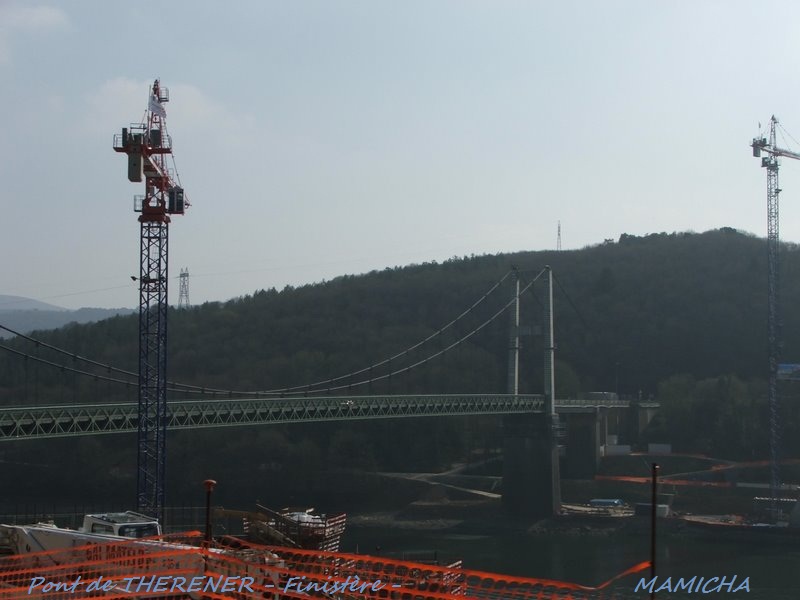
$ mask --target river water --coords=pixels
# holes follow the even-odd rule
[[[595,586],[638,563],[649,559],[649,535],[617,532],[608,536],[531,536],[524,533],[506,533],[495,535],[471,535],[428,530],[414,531],[372,527],[350,527],[342,541],[342,550],[348,552],[375,553],[378,546],[382,555],[413,560],[419,557],[429,558],[435,553],[440,560],[463,559],[465,568],[529,577],[554,579]],[[734,574],[737,578],[734,588],[748,576],[750,593],[713,593],[712,597],[737,597],[755,600],[797,600],[800,596],[800,545],[772,545],[768,543],[750,544],[709,539],[684,538],[662,535],[659,539],[657,561],[659,581],[666,577],[726,577],[729,582]],[[614,585],[619,597],[644,600],[650,597],[646,591],[633,592],[641,575],[633,575]],[[707,595],[702,593],[662,593],[657,596],[662,599],[701,597]]]

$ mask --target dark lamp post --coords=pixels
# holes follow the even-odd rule
[[[206,545],[210,546],[212,537],[211,518],[210,505],[211,507],[211,495],[217,483],[216,480],[208,479],[203,482],[206,490],[206,516],[205,539]]]
[[[650,575],[652,581],[656,576],[656,545],[657,493],[657,485],[659,465],[656,463],[652,463],[652,478],[651,501],[651,547],[650,551],[651,557],[651,562]],[[651,590],[650,598],[655,600],[655,592]]]

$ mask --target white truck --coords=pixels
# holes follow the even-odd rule
[[[104,580],[111,587],[102,589],[108,593],[133,593],[139,598],[163,596],[165,591],[186,591],[186,596],[199,600],[205,591],[219,591],[214,586],[225,585],[224,591],[232,598],[253,597],[244,593],[257,591],[260,598],[276,598],[280,582],[279,573],[285,566],[282,560],[271,552],[238,551],[226,548],[213,548],[203,551],[195,545],[161,539],[161,528],[157,521],[144,515],[129,511],[121,513],[86,514],[82,527],[77,530],[58,527],[51,523],[39,523],[31,525],[0,525],[0,554],[30,555],[21,562],[15,560],[13,569],[24,584],[29,586],[29,594],[47,596],[47,585],[85,585],[90,581]],[[0,555],[0,591],[10,583],[3,575],[4,561]],[[157,587],[162,579],[166,588]]]
[[[58,527],[51,523],[39,523],[31,525],[0,525],[0,548],[7,554],[23,554],[63,549],[95,543],[109,543],[121,538],[138,538],[161,535],[161,528],[157,520],[132,511],[128,511],[121,513],[106,513],[85,515],[82,528],[76,530]]]

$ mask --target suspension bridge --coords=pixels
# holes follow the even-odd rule
[[[590,474],[597,463],[611,423],[620,423],[619,413],[632,409],[628,402],[610,394],[595,394],[586,399],[554,398],[552,329],[545,337],[545,394],[527,394],[519,392],[519,300],[535,280],[520,288],[518,274],[510,272],[460,315],[419,342],[383,360],[353,372],[304,385],[255,391],[214,388],[169,381],[164,428],[171,430],[364,420],[476,415],[503,415],[505,435],[503,501],[513,513],[535,515],[552,514],[560,509],[559,445],[566,445],[569,459]],[[280,557],[283,563],[272,566],[284,584],[292,578],[324,584],[354,576],[391,581],[392,573],[402,573],[388,596],[354,593],[349,598],[405,597],[408,592],[419,598],[613,598],[620,589],[609,582],[594,588],[567,582],[505,576],[340,553],[301,552],[271,547],[257,551]],[[508,312],[510,313],[507,393],[457,394],[352,394],[353,388],[364,387],[416,370],[456,348]],[[32,404],[0,407],[0,442],[137,432],[141,420],[138,403],[108,401],[101,397],[96,402]],[[0,346],[9,359],[53,369],[110,386],[136,388],[137,374],[12,331],[19,339]],[[76,573],[130,573],[115,557],[86,564],[79,554],[61,557],[63,567],[51,574],[41,567],[47,552],[17,560],[0,559],[0,598],[26,597],[34,576],[74,582]],[[510,276],[514,277],[512,298],[467,333],[418,360],[410,361],[411,352],[425,346],[476,310]],[[225,562],[226,556],[202,546],[165,546],[164,552],[177,553],[174,561]],[[284,588],[279,597],[330,597],[325,592],[296,594]],[[240,568],[243,559],[238,555],[220,568],[227,573]],[[641,573],[650,563],[641,563],[618,577]],[[431,587],[431,581],[452,581],[451,587]],[[149,571],[171,575],[155,561]],[[39,357],[44,350],[61,361]],[[544,311],[552,316],[552,298]],[[25,344],[33,344],[37,351],[25,350]],[[309,571],[309,561],[321,563]],[[263,589],[251,597],[264,597]],[[557,431],[566,422],[566,433]],[[247,565],[247,574],[257,567]]]
[[[352,372],[302,385],[253,391],[215,388],[173,381],[167,381],[168,398],[164,418],[165,429],[178,430],[299,423],[478,415],[504,415],[507,461],[505,480],[507,495],[519,509],[540,504],[536,511],[547,513],[558,510],[558,445],[565,446],[575,476],[592,477],[609,434],[618,431],[628,420],[619,416],[631,408],[628,401],[609,393],[594,394],[585,399],[555,398],[553,332],[544,330],[544,394],[519,393],[520,300],[544,274],[553,276],[547,267],[523,285],[521,274],[512,268],[456,317],[421,340],[384,359]],[[353,394],[353,390],[392,380],[422,368],[465,343],[504,315],[509,313],[508,384],[504,393],[396,394]],[[0,442],[137,432],[140,427],[141,413],[137,402],[120,402],[114,397],[101,395],[92,401],[45,403],[18,402],[0,407]],[[91,359],[1,326],[17,336],[16,343],[0,344],[8,359],[51,369],[118,388],[136,388],[139,374],[107,363]],[[463,334],[456,334],[457,327],[497,293],[510,278],[512,291],[488,315]],[[545,322],[552,314],[552,282],[550,278],[544,310]],[[552,482],[552,494],[542,494],[543,479]],[[435,344],[422,358],[411,359],[414,354]],[[441,338],[449,333],[452,339],[445,343]],[[40,351],[48,351],[48,360],[39,355]],[[531,502],[535,495],[541,502]]]
[[[146,194],[137,199],[141,232],[139,342],[139,373],[96,361],[10,330],[19,339],[0,346],[10,360],[24,360],[22,369],[11,369],[11,402],[7,390],[0,414],[0,442],[131,432],[138,431],[138,508],[157,516],[164,508],[165,430],[308,422],[488,414],[505,415],[504,502],[513,511],[545,515],[560,511],[559,462],[559,413],[577,416],[580,439],[572,442],[590,455],[589,463],[597,461],[609,410],[627,408],[627,403],[610,396],[595,396],[587,400],[558,400],[555,393],[555,348],[553,324],[553,273],[547,266],[521,289],[519,273],[513,268],[459,316],[419,342],[386,359],[353,372],[304,385],[257,391],[215,389],[167,381],[167,230],[171,215],[183,214],[186,203],[180,181],[172,179],[165,158],[172,152],[162,103],[169,100],[169,92],[156,80],[150,91],[146,123],[135,124],[114,138],[114,150],[128,156],[128,180],[145,183]],[[50,599],[98,596],[98,589],[73,594],[80,577],[123,577],[144,566],[147,576],[203,574],[246,574],[261,585],[253,594],[237,593],[236,598],[331,598],[323,586],[358,579],[390,582],[393,589],[361,591],[338,597],[359,598],[561,598],[595,597],[611,582],[592,588],[564,582],[518,578],[335,553],[307,552],[282,548],[236,548],[237,553],[187,535],[176,543],[166,540],[109,542],[102,560],[95,560],[97,545],[24,554],[0,559],[0,599],[30,597],[34,582],[64,583]],[[495,394],[352,395],[350,390],[409,373],[454,350],[505,314],[510,314],[507,389]],[[98,382],[138,389],[139,403],[117,402],[108,399],[31,406],[27,396],[29,363]],[[544,370],[543,395],[519,393],[520,298],[545,273],[548,283],[543,330]],[[512,298],[477,326],[445,346],[443,335],[482,305],[511,276],[513,284]],[[288,582],[297,578],[318,583],[317,593],[290,589]],[[435,340],[441,345],[421,359],[412,361],[410,356]],[[103,586],[103,596],[126,597],[127,592]],[[61,363],[37,355],[42,348],[61,358]],[[619,576],[640,572],[650,565],[642,563]],[[17,389],[20,371],[24,371],[23,394]],[[203,595],[212,598],[232,597],[215,591]],[[24,348],[25,343],[34,344],[34,352]],[[177,399],[190,394],[199,398]]]

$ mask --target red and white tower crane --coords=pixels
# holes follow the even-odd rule
[[[183,214],[186,206],[183,189],[173,178],[173,171],[168,168],[167,159],[172,153],[172,143],[166,127],[166,112],[163,105],[169,101],[169,93],[156,78],[151,88],[146,112],[142,122],[131,125],[114,136],[114,151],[128,154],[128,181],[139,183],[144,181],[145,194],[134,196],[134,211],[139,212],[140,233],[139,312],[139,373],[138,420],[137,507],[140,512],[161,518],[165,499],[166,426],[167,420],[166,385],[167,380],[168,244],[168,230],[170,215]]]
[[[800,154],[777,146],[776,134],[777,118],[773,115],[770,120],[770,129],[769,138],[762,136],[753,139],[751,145],[754,157],[761,158],[761,166],[767,169],[767,232],[768,254],[768,353],[769,357],[768,398],[770,445],[770,485],[774,511],[777,496],[780,486],[779,457],[779,416],[777,387],[781,342],[779,251],[779,195],[781,191],[778,184],[779,156],[800,160]]]

